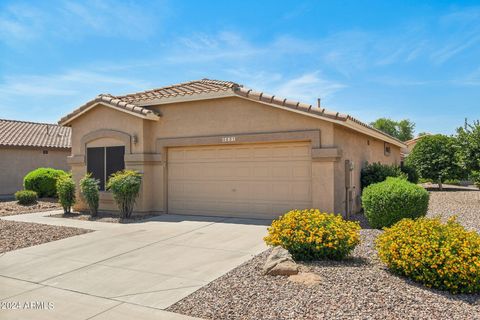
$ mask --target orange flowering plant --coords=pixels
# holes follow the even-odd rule
[[[274,220],[268,230],[268,234],[264,239],[267,244],[273,246],[281,246],[289,251],[295,260],[306,260],[329,259],[340,260],[352,252],[355,247],[360,241],[360,226],[358,222],[348,221],[344,220],[340,215],[322,213],[317,209],[307,209],[303,210],[293,210]]]
[[[474,231],[468,231],[462,226],[456,222],[456,218],[452,217],[445,224],[438,218],[403,219],[389,228],[385,228],[385,232],[377,238],[376,245],[380,258],[392,272],[408,277],[427,286],[456,293],[471,293],[480,291],[480,235]]]

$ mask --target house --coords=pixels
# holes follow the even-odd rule
[[[142,190],[135,208],[136,213],[167,213],[197,215],[212,215],[257,218],[273,218],[292,208],[318,208],[324,211],[348,214],[360,210],[360,170],[365,161],[400,164],[400,148],[405,147],[402,142],[350,116],[252,90],[233,82],[203,79],[142,92],[118,96],[103,94],[88,102],[61,119],[59,124],[72,127],[72,154],[68,159],[76,182],[89,171],[99,180],[103,191],[110,174],[125,167],[143,172]],[[111,193],[102,191],[100,202],[100,210],[116,210]]]
[[[23,189],[23,178],[29,172],[39,167],[49,167],[57,169],[68,170],[67,157],[71,152],[70,146],[71,132],[70,127],[64,127],[54,124],[50,124],[21,121],[0,119],[0,197],[6,197],[11,196],[17,191]]]

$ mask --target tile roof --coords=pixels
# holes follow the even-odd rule
[[[242,86],[234,82],[205,79],[197,80],[184,83],[176,84],[156,89],[119,96],[114,97],[128,103],[148,102],[154,100],[179,96],[193,95],[195,94],[228,91]]]
[[[71,128],[67,127],[63,127],[55,124],[38,123],[22,121],[0,119],[0,146],[25,147],[61,148],[71,148]]]
[[[148,109],[149,105],[159,104],[164,100],[166,104],[170,98],[181,97],[186,97],[204,94],[204,99],[209,99],[205,94],[217,93],[225,93],[226,95],[239,96],[251,100],[278,106],[342,122],[350,122],[365,128],[389,139],[394,141],[395,143],[403,145],[401,141],[349,115],[331,111],[297,101],[282,98],[272,95],[246,88],[244,86],[234,82],[206,79],[201,79],[172,85],[156,89],[124,95],[115,96],[108,94],[101,95],[76,110],[59,121],[62,124],[68,123],[75,115],[80,114],[94,104],[101,102],[115,105],[116,107],[126,109],[141,114],[154,113],[154,111]]]
[[[64,117],[60,119],[59,123],[62,124],[66,121],[70,120],[75,117],[81,114],[90,108],[99,103],[103,103],[115,108],[133,113],[146,118],[155,118],[159,116],[153,111],[148,109],[128,102],[120,99],[109,94],[101,94],[94,99],[86,103]]]

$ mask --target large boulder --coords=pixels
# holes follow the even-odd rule
[[[264,274],[273,275],[293,275],[298,274],[299,270],[298,265],[294,261],[290,253],[285,249],[279,246],[274,247],[272,251],[268,257],[263,269]]]

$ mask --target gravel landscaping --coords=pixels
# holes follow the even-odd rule
[[[92,230],[58,226],[53,226],[42,224],[0,220],[0,253],[40,244],[91,232]]]
[[[43,198],[38,200],[36,204],[28,205],[22,205],[18,204],[16,200],[4,201],[0,201],[0,216],[6,216],[29,213],[45,211],[56,210],[61,209],[61,207],[58,203],[58,199],[48,198]]]
[[[364,219],[360,216],[362,226],[366,228],[361,231],[362,241],[348,260],[339,262],[331,261],[320,261],[312,263],[300,263],[300,272],[311,272],[320,276],[320,283],[309,286],[289,281],[287,277],[272,277],[262,275],[262,268],[270,250],[268,250],[209,284],[168,308],[171,311],[207,319],[393,319],[480,319],[480,294],[468,295],[454,295],[444,292],[426,288],[407,279],[391,274],[378,259],[373,246],[374,240],[382,231],[369,229]],[[445,219],[451,215],[456,214],[462,224],[471,229],[480,230],[480,191],[433,191],[431,197],[428,216],[440,216]]]
[[[157,216],[155,215],[151,215],[133,216],[127,219],[121,219],[118,214],[112,213],[102,212],[98,212],[97,217],[92,217],[89,213],[81,212],[80,213],[62,214],[53,214],[49,217],[74,219],[86,221],[92,221],[112,223],[133,223],[142,221]]]

